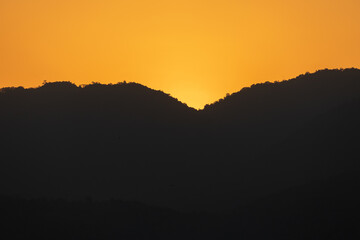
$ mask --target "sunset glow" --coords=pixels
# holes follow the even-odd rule
[[[77,84],[85,84],[94,81],[104,83],[137,82],[152,88],[164,91],[193,107],[199,108],[253,83],[288,79],[303,73],[325,68],[360,67],[360,0],[254,0],[250,1],[234,0],[61,0],[0,0],[0,87],[15,86],[33,87],[38,86],[44,81],[71,81]]]

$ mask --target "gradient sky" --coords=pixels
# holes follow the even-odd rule
[[[23,86],[28,87],[39,86],[44,80],[51,81],[68,80],[80,85],[94,81],[104,83],[116,83],[124,80],[143,84],[151,88],[163,90],[191,106],[199,108],[253,83],[288,79],[306,72],[324,68],[360,67],[360,0],[145,0],[0,0],[0,87],[11,86]]]

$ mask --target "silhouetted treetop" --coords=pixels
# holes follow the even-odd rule
[[[78,87],[74,84],[68,81],[50,82],[44,81],[43,85],[40,87],[38,88],[45,89],[73,89]]]

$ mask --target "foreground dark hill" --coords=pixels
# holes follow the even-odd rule
[[[5,239],[185,239],[285,239],[358,239],[360,235],[359,222],[357,205],[360,200],[359,196],[349,182],[356,183],[359,187],[359,177],[350,174],[345,176],[341,175],[336,177],[306,185],[292,188],[259,199],[247,205],[236,209],[230,214],[188,213],[183,213],[169,209],[149,206],[142,204],[117,200],[97,201],[89,199],[80,201],[69,201],[62,199],[33,199],[29,200],[21,198],[0,196],[0,205],[2,209],[0,217],[0,236]]]
[[[339,70],[324,70],[279,83],[258,84],[234,94],[199,111],[190,108],[168,95],[134,83],[110,85],[93,84],[79,87],[67,82],[49,83],[34,89],[13,88],[3,89],[0,94],[0,122],[2,129],[0,140],[2,157],[0,164],[0,194],[27,197],[61,197],[71,199],[91,197],[104,200],[112,198],[133,201],[185,210],[228,211],[273,194],[317,181],[324,181],[335,176],[357,175],[359,154],[357,148],[359,144],[360,70],[354,69]],[[348,182],[338,180],[350,188],[357,189],[357,181]]]

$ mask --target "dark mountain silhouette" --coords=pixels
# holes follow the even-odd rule
[[[204,113],[207,114],[207,118],[210,119],[218,125],[221,124],[227,135],[232,134],[238,139],[239,135],[247,136],[251,135],[251,139],[246,138],[246,141],[252,140],[252,144],[268,145],[271,140],[271,142],[278,141],[282,138],[286,137],[290,132],[319,115],[359,97],[360,83],[359,79],[360,71],[356,69],[347,69],[343,70],[324,70],[311,74],[300,75],[297,78],[281,82],[257,84],[233,94],[211,105],[205,106]]]
[[[151,208],[154,212],[138,221],[161,219],[158,226],[143,224],[138,226],[149,230],[155,227],[159,233],[164,230],[159,227],[164,218],[158,215],[165,207],[177,210],[166,210],[174,221],[183,221],[177,225],[195,230],[184,233],[201,238],[227,235],[242,236],[246,239],[270,238],[279,239],[300,238],[327,239],[346,234],[342,238],[358,236],[354,226],[359,225],[355,192],[359,187],[359,170],[360,70],[356,69],[323,70],[282,82],[257,84],[233,94],[198,111],[189,107],[161,91],[155,91],[136,83],[121,83],[113,85],[94,84],[77,86],[69,82],[44,83],[41,87],[32,89],[16,88],[5,88],[0,91],[0,123],[2,127],[0,137],[0,195],[18,196],[17,200],[4,197],[5,204],[17,209],[19,203],[28,207],[55,204],[55,212],[65,208],[69,217],[74,209],[69,201],[77,201],[91,197],[96,203],[88,205],[78,202],[91,213],[95,207],[98,214],[108,214],[106,209],[115,207],[108,199],[120,199],[126,201],[134,201],[158,207]],[[213,213],[195,218],[189,213],[179,216],[177,212],[205,211]],[[40,197],[68,199],[62,202],[27,200]],[[135,223],[126,230],[102,238],[121,237],[139,224]],[[212,219],[201,231],[196,228],[205,219]],[[32,214],[29,209],[25,209],[20,219]],[[104,203],[100,210],[95,206],[98,200]],[[145,236],[133,235],[131,239],[145,239]],[[182,232],[180,227],[167,235]],[[224,227],[211,231],[213,225]],[[310,223],[320,227],[316,230],[312,229]],[[96,221],[88,226],[99,225]],[[99,233],[106,228],[98,227]],[[262,234],[255,229],[263,229]]]

